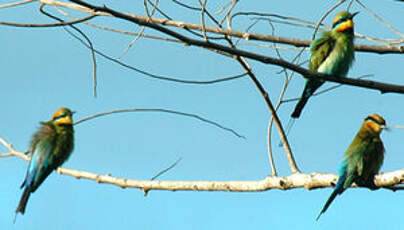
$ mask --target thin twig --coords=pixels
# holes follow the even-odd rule
[[[240,16],[261,16],[259,17],[252,17],[252,19],[265,20],[269,20],[274,23],[278,23],[283,24],[300,27],[307,28],[315,29],[317,24],[318,23],[307,20],[294,17],[278,15],[278,14],[261,13],[255,12],[238,12],[231,16],[233,17]],[[374,42],[386,42],[389,44],[381,44],[384,45],[389,45],[402,43],[403,39],[389,39],[367,36],[366,36],[357,32],[355,32],[355,37],[368,40]],[[304,24],[292,23],[287,21],[283,21],[271,19],[271,17],[275,17],[284,20],[296,21]],[[327,27],[329,29],[332,27],[329,25],[324,23],[320,23],[320,27],[321,26]]]
[[[218,15],[222,13],[232,2],[232,0],[230,0],[225,4],[220,8],[220,9],[215,12],[216,15]]]
[[[179,159],[167,168],[162,170],[162,171],[159,172],[149,180],[153,181],[154,180],[165,173],[166,172],[170,170],[176,166],[182,158],[180,157]],[[149,191],[151,191],[144,188],[142,188],[142,190],[144,194],[144,196],[147,196]]]
[[[36,1],[37,0],[26,0],[18,2],[14,3],[11,3],[0,5],[0,9],[5,8],[7,8],[21,5],[29,3]]]
[[[205,81],[199,81],[180,79],[150,73],[130,65],[125,63],[110,56],[105,54],[97,49],[93,49],[95,53],[101,56],[110,61],[141,74],[146,76],[147,77],[156,79],[161,80],[186,84],[206,85],[219,83],[233,80],[241,78],[247,75],[247,73],[237,74],[239,75],[233,75],[229,77],[221,78]],[[76,39],[83,45],[87,48],[91,50],[91,47],[79,37],[72,33],[68,30],[66,30],[67,33]]]
[[[101,113],[92,115],[81,119],[75,122],[74,125],[77,125],[83,122],[96,118],[108,115],[115,114],[123,113],[138,112],[149,112],[168,113],[178,115],[195,118],[201,121],[212,125],[226,131],[233,133],[237,137],[245,139],[245,136],[242,135],[230,128],[228,128],[216,122],[207,119],[195,114],[187,113],[179,111],[157,108],[131,108],[133,109],[128,109],[114,110]]]
[[[141,27],[141,30],[140,31],[136,36],[128,45],[119,57],[119,59],[122,59],[129,51],[133,46],[135,43],[137,41],[142,37],[146,27]]]
[[[270,163],[270,164],[272,171],[272,175],[276,176],[277,174],[273,156],[272,149],[272,130],[274,119],[274,117],[271,113],[271,117],[267,128],[267,146],[268,156]],[[280,105],[280,101],[286,91],[288,84],[289,83],[287,70],[283,67],[283,71],[285,75],[285,82],[283,86],[277,103],[275,106],[275,111],[277,111]],[[276,53],[279,59],[283,59],[282,58],[281,54],[277,47],[276,43],[273,43]],[[273,22],[269,21],[269,25],[270,25],[272,31],[272,35],[276,34],[275,33],[275,26],[271,23]]]
[[[201,16],[202,32],[203,36],[205,40],[206,41],[208,42],[209,40],[206,34],[206,33],[205,26],[206,28],[205,21],[205,9],[207,1],[208,0],[204,0],[204,2],[203,2],[200,0],[198,0],[198,1],[201,6]]]
[[[182,159],[181,157],[179,158],[175,161],[175,162],[165,169],[159,172],[149,180],[154,180],[158,178],[158,177],[162,175],[166,172],[170,170],[176,166]]]
[[[334,5],[324,13],[322,17],[321,17],[317,23],[315,28],[313,32],[312,39],[313,41],[315,38],[315,36],[317,32],[319,27],[324,19],[335,9],[340,5],[346,1],[347,0],[342,0],[340,1]]]
[[[223,17],[219,24],[222,25],[224,21],[228,18],[234,8],[238,2],[238,0],[232,0],[231,3],[231,4],[227,11]]]
[[[375,13],[369,8],[367,7],[358,0],[355,1],[366,10],[373,16],[388,28],[390,29],[394,32],[399,36],[402,38],[404,38],[404,34],[402,33],[391,25],[385,21]]]
[[[184,7],[191,10],[200,11],[201,9],[197,7],[193,7],[191,6],[176,0],[173,0],[171,1],[179,5],[180,6]]]
[[[327,92],[331,91],[340,87],[344,85],[342,84],[338,84],[327,88],[323,90],[318,91],[312,94],[312,96],[317,96]],[[296,97],[298,98],[293,98],[282,100],[281,104],[282,103],[286,103],[300,100],[302,98],[300,97]],[[370,75],[365,75],[358,78],[358,79],[362,79],[367,78],[373,76],[372,74],[368,74]]]
[[[252,72],[250,67],[249,66],[249,65],[245,59],[237,55],[237,59],[242,66],[248,73],[250,77],[259,91],[263,97],[268,107],[278,129],[278,132],[282,141],[287,157],[292,174],[293,173],[300,173],[300,170],[298,168],[290,147],[289,143],[285,134],[282,124],[270,99],[268,94],[265,90],[261,84]]]
[[[58,27],[70,25],[70,26],[76,24],[84,22],[89,20],[92,19],[98,15],[93,14],[92,15],[81,18],[76,20],[58,23],[54,23],[36,24],[16,23],[12,22],[6,22],[0,21],[0,25],[3,25],[17,27],[33,27],[37,28],[38,27]]]
[[[86,34],[79,29],[75,26],[71,24],[67,25],[69,26],[76,31],[83,37],[84,37],[88,44],[90,49],[91,53],[93,68],[93,93],[94,97],[97,97],[97,66],[94,49],[93,45],[91,41]],[[41,4],[39,8],[40,12],[45,15],[62,23],[65,21],[47,12],[43,9],[45,5],[46,4],[42,3]],[[63,28],[66,30],[67,30],[64,26]]]
[[[399,129],[404,129],[404,125],[398,125],[392,124],[388,124],[388,127]]]

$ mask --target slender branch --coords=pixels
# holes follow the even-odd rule
[[[172,164],[170,166],[159,172],[149,180],[154,180],[158,178],[158,177],[162,175],[166,172],[170,170],[176,166],[182,159],[181,157],[179,158]]]
[[[245,58],[238,56],[235,58],[248,74],[256,87],[262,96],[268,107],[270,111],[271,115],[271,121],[273,120],[274,116],[277,116],[276,112],[277,111],[273,109],[273,106],[268,94],[263,87],[255,75],[252,71],[249,64]],[[269,128],[268,135],[268,155],[269,161],[271,168],[272,175],[276,177],[277,173],[270,144],[271,138],[270,134],[270,130]],[[237,43],[233,43],[231,39],[228,35],[224,35],[228,43],[232,48],[236,48]],[[285,150],[286,152],[291,151],[289,145],[285,145]],[[280,131],[280,136],[282,136],[282,131],[283,129],[281,124],[279,124],[280,126],[279,133]],[[227,25],[230,30],[231,28],[231,22],[229,19]],[[293,173],[294,170],[298,171],[296,167],[294,169],[292,164],[291,167]],[[218,23],[217,22],[217,26],[222,27],[222,25]],[[293,165],[296,166],[296,164]]]
[[[312,40],[316,39],[315,38],[315,36],[318,30],[320,25],[321,25],[323,21],[328,15],[329,14],[340,5],[346,1],[347,0],[342,0],[340,1],[334,5],[323,14],[323,15],[316,24],[315,28],[312,35]]]
[[[207,0],[203,0],[205,1],[203,2],[200,0],[198,0],[198,1],[201,6],[201,18],[202,30],[202,34],[205,40],[208,41],[209,41],[208,37],[206,33],[205,26],[206,28],[205,21],[205,9],[207,2]]]
[[[97,97],[97,66],[94,49],[93,45],[91,41],[85,33],[75,26],[71,24],[67,25],[69,26],[76,31],[87,41],[89,48],[91,52],[92,61],[93,67],[93,93],[94,97]],[[47,12],[43,9],[46,4],[42,3],[41,4],[39,8],[39,9],[41,13],[51,18],[60,22],[60,23],[64,23],[64,20],[61,19]],[[68,31],[65,27],[62,28]]]
[[[206,85],[219,83],[234,80],[240,78],[241,78],[247,75],[248,74],[244,73],[227,77],[204,81],[192,80],[188,80],[175,78],[161,75],[153,74],[140,69],[116,59],[96,49],[93,49],[94,52],[104,58],[117,64],[129,69],[146,76],[147,77],[165,81],[169,81],[178,83],[187,84]],[[79,41],[82,45],[91,50],[91,47],[79,37],[72,33],[68,30],[66,30],[67,33]]]
[[[274,116],[271,116],[271,118],[268,124],[267,131],[267,137],[268,153],[271,167],[273,172],[275,171],[274,176],[276,176],[276,170],[274,164],[274,160],[272,154],[272,128],[274,121]],[[276,112],[281,104],[281,101],[285,93],[291,78],[294,74],[296,72],[291,72],[290,77],[288,76],[288,72],[286,68],[283,68],[282,72],[284,73],[285,79],[284,83],[277,102],[275,106],[275,110]],[[279,51],[276,43],[273,43],[277,55],[279,59],[283,59],[282,58],[280,51]],[[272,30],[272,35],[276,34],[275,33],[275,27],[271,21],[270,19],[269,24]],[[294,63],[294,61],[298,62],[300,59],[300,54],[303,52],[299,52],[298,56],[293,60]],[[291,155],[291,154],[292,153],[287,153],[287,156],[289,160],[290,158],[289,154]],[[288,133],[286,131],[286,136],[284,132],[283,134],[286,138]],[[292,154],[292,161],[294,163],[294,159]],[[281,140],[281,144],[283,143]]]
[[[390,127],[398,129],[404,129],[404,126],[402,125],[389,124],[388,127]]]
[[[16,6],[25,4],[30,3],[36,1],[34,0],[26,0],[22,1],[13,3],[11,3],[0,5],[0,9],[5,8],[13,7]]]
[[[125,109],[109,111],[97,114],[92,115],[81,119],[75,122],[74,125],[77,125],[83,122],[96,118],[108,115],[123,113],[142,112],[149,112],[168,113],[183,116],[190,117],[194,118],[217,127],[223,130],[233,133],[237,137],[245,139],[245,137],[237,132],[230,128],[228,128],[216,122],[207,119],[195,114],[187,113],[182,112],[173,110],[156,108],[133,108],[131,109]]]
[[[22,23],[6,22],[0,21],[0,25],[12,26],[17,27],[58,27],[63,26],[72,25],[84,22],[89,20],[92,19],[97,16],[96,14],[92,14],[92,15],[87,16],[79,19],[65,22],[56,23],[38,24],[26,24]]]
[[[399,36],[402,38],[404,38],[404,34],[402,33],[391,25],[385,21],[379,16],[375,13],[369,8],[364,5],[364,4],[360,2],[362,1],[356,0],[357,3],[366,10],[373,16],[388,28],[390,29],[394,32]]]
[[[268,94],[255,76],[252,72],[248,64],[244,58],[238,56],[237,59],[242,66],[247,72],[257,88],[263,97],[268,107],[276,125],[278,129],[279,134],[284,147],[289,164],[292,173],[300,173],[293,155],[288,141],[281,122],[271,101]]]
[[[344,85],[340,84],[338,84],[327,88],[323,90],[320,90],[316,92],[311,95],[313,98],[313,96],[317,96],[325,93],[336,89]],[[297,98],[282,99],[281,103],[287,103],[300,100],[302,98],[300,97],[295,97]],[[374,75],[369,74],[358,78],[359,79],[361,79],[373,76]]]

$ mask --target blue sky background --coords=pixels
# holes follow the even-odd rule
[[[135,113],[109,116],[89,121],[75,127],[75,149],[65,167],[122,177],[148,179],[181,157],[182,161],[177,167],[162,176],[160,180],[261,180],[271,173],[267,158],[266,131],[270,114],[261,96],[248,78],[211,85],[187,85],[151,79],[98,57],[98,98],[92,96],[92,67],[90,52],[61,28],[20,28],[0,26],[0,57],[1,75],[0,94],[2,109],[0,116],[0,135],[14,145],[18,151],[26,151],[32,134],[39,126],[39,121],[49,120],[56,109],[65,106],[77,111],[75,120],[100,112],[126,108],[164,108],[194,113],[234,129],[248,138],[241,139],[195,119],[160,113]],[[150,191],[146,198],[141,190],[120,188],[53,173],[31,197],[25,214],[13,225],[14,212],[22,192],[19,187],[24,178],[27,162],[14,157],[0,159],[0,229],[187,229],[402,229],[404,222],[402,217],[403,193],[382,190],[373,192],[366,189],[351,189],[338,198],[317,223],[315,218],[331,192],[330,188],[311,191],[300,189],[285,191],[274,190],[254,193]],[[302,172],[336,172],[343,153],[368,114],[379,113],[390,123],[404,124],[402,95],[380,93],[355,87],[345,86],[311,99],[288,139]],[[241,67],[233,60],[199,48],[141,38],[122,60],[136,67],[153,73],[192,80],[207,80],[242,73]],[[336,1],[260,1],[240,1],[235,11],[254,11],[292,16],[315,21]],[[372,80],[403,84],[401,55],[384,55],[358,53],[349,77],[373,74]],[[81,26],[99,50],[118,58],[133,37],[98,30]],[[382,171],[402,170],[404,162],[402,148],[403,130],[394,130],[381,134],[387,151]],[[250,61],[252,68],[275,102],[284,79],[278,67]],[[404,5],[394,1],[363,1],[366,5],[403,32]],[[0,21],[43,23],[53,21],[38,13],[38,3],[12,9],[0,9]],[[387,38],[397,37],[355,3],[352,10],[361,12],[355,19],[356,31],[366,35]],[[200,14],[184,11],[168,1],[161,1],[161,7],[176,20],[200,24]],[[143,1],[101,1],[111,7],[128,12],[143,14]],[[277,25],[276,35],[311,39],[312,30]],[[138,32],[140,28],[135,25],[109,18],[96,18],[93,22]],[[284,176],[290,173],[283,149],[274,146],[276,164],[280,175]],[[287,93],[286,98],[299,97],[305,80],[296,74]],[[280,108],[279,115],[286,125],[295,103],[287,103]],[[270,56],[276,56],[272,49],[244,46],[239,47]],[[271,29],[267,23],[261,21],[253,31],[271,35]],[[241,17],[233,29],[244,30],[251,21]],[[222,1],[209,1],[209,7],[213,12],[222,6]],[[285,59],[293,58],[294,52],[281,51]],[[324,21],[330,24],[334,13]],[[147,34],[159,34],[147,28]],[[278,136],[274,135],[274,144],[279,142]],[[357,38],[357,43],[369,43]],[[8,151],[1,145],[1,152]],[[195,7],[198,1],[190,1]],[[310,54],[305,51],[304,60]],[[346,9],[344,4],[338,11]],[[327,83],[324,88],[333,84]]]

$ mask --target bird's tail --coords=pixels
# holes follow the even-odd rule
[[[344,192],[345,175],[342,176],[341,175],[337,183],[337,184],[332,193],[326,202],[318,216],[317,215],[316,221],[318,221],[318,220],[323,213],[327,211],[328,208],[333,201],[337,195],[342,194],[343,190]]]
[[[25,209],[30,195],[31,193],[31,192],[30,188],[27,187],[25,188],[19,203],[18,208],[17,206],[15,213],[16,211],[16,215],[19,211],[22,215],[25,213]]]
[[[299,118],[302,111],[304,107],[308,101],[308,100],[311,95],[312,94],[308,95],[304,92],[302,95],[302,96],[298,102],[291,116],[293,118]]]
[[[302,111],[308,100],[319,87],[324,83],[323,81],[315,80],[308,80],[306,84],[300,99],[297,104],[291,116],[293,118],[299,118]]]

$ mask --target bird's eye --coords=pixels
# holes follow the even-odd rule
[[[340,19],[333,24],[332,27],[335,28],[336,26],[337,25],[341,23],[347,19],[342,18]]]

